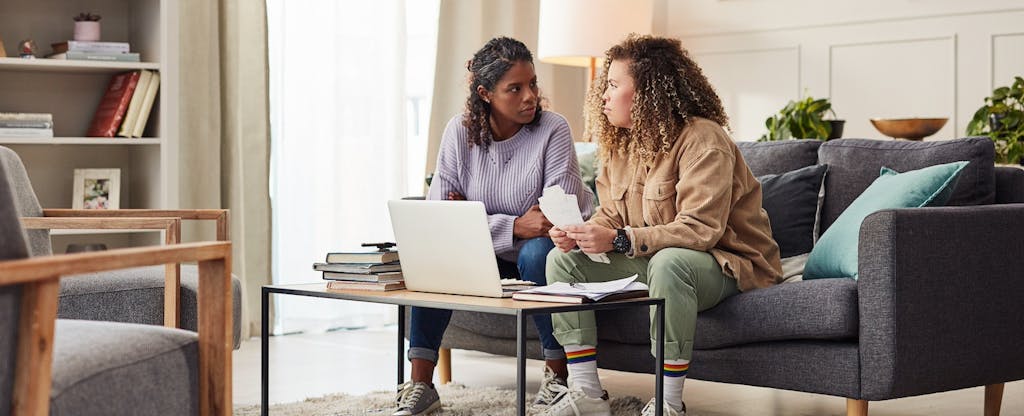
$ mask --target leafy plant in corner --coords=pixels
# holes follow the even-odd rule
[[[995,162],[1000,163],[1018,164],[1024,154],[1024,99],[1024,78],[1016,76],[1010,87],[1000,87],[993,90],[992,95],[985,98],[985,104],[977,110],[967,127],[966,135],[977,136],[981,135],[988,136],[995,144]]]
[[[72,18],[75,22],[88,21],[101,21],[101,16],[97,14],[94,14],[90,12],[82,12]]]
[[[823,118],[827,112],[836,117],[828,98],[816,99],[808,97],[799,101],[791,101],[777,114],[766,119],[765,124],[768,130],[758,141],[773,141],[794,138],[798,139],[813,138],[824,140],[830,138],[832,131],[832,124]]]

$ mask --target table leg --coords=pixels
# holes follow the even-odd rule
[[[517,311],[517,407],[519,416],[525,416],[526,412],[525,394],[526,372],[525,366],[526,348],[526,316],[521,309]]]
[[[269,298],[270,294],[267,288],[263,288],[261,300],[261,416],[267,416],[269,411],[269,379],[269,320]]]
[[[656,372],[655,413],[658,416],[663,416],[663,411],[664,397],[663,374],[665,335],[665,313],[664,302],[656,304],[656,324],[657,328],[656,347]]]
[[[398,359],[397,366],[397,385],[400,385],[404,383],[404,367],[405,355],[404,357],[405,350],[404,346],[405,338],[405,305],[398,305],[397,337],[397,355]]]

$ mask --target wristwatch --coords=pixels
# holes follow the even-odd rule
[[[617,234],[612,243],[613,243],[614,250],[616,253],[625,254],[631,252],[631,242],[627,233],[625,229],[616,229]]]

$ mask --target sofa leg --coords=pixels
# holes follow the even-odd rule
[[[853,399],[847,398],[847,416],[868,416],[868,401],[864,400]]]
[[[985,385],[985,395],[984,416],[997,416],[1000,414],[1002,397],[1004,388],[1004,383],[997,384]]]
[[[451,381],[451,350],[448,348],[439,348],[439,355],[437,365],[439,379],[440,385],[449,384]]]

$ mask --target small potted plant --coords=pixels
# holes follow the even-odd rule
[[[101,16],[90,12],[82,12],[72,18],[75,22],[73,33],[73,40],[80,41],[100,41],[100,24]]]
[[[968,124],[966,134],[974,136],[982,135],[987,136],[995,143],[995,163],[1014,164],[1019,164],[1024,153],[1024,108],[1024,78],[1016,76],[1012,85],[1008,87],[1004,86],[995,89],[990,96],[985,98],[985,104],[976,111],[972,119]]]
[[[836,117],[828,98],[816,99],[808,97],[799,101],[791,101],[777,114],[767,118],[765,122],[768,132],[761,136],[757,141],[773,141],[793,138],[798,139],[813,138],[821,140],[827,140],[841,137],[845,120],[824,120],[825,113],[831,113],[833,117]]]

